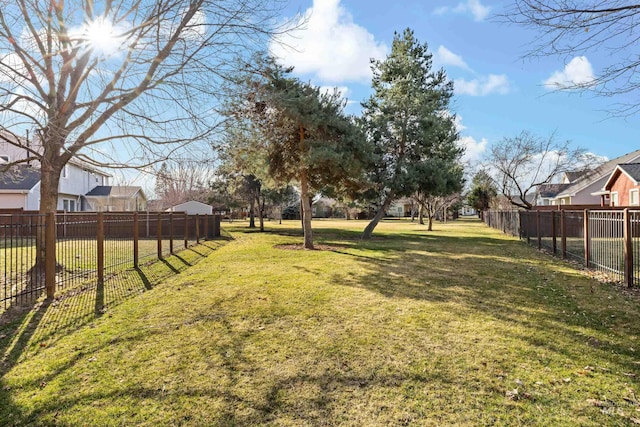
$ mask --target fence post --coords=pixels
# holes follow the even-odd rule
[[[174,228],[173,217],[173,213],[172,211],[169,215],[169,219],[170,237],[169,242],[171,255],[175,254],[174,253],[173,238],[174,240]]]
[[[101,286],[104,282],[104,236],[105,238],[104,229],[104,212],[98,212],[97,215],[97,283]]]
[[[133,260],[133,265],[135,269],[139,268],[139,216],[138,212],[134,212],[133,217],[133,255],[134,259]]]
[[[566,246],[566,223],[565,210],[563,209],[561,210],[560,211],[560,222],[561,238],[562,254],[562,258],[566,260],[566,253],[567,255]]]
[[[56,231],[55,212],[48,212],[45,221],[45,282],[47,298],[51,299],[55,297],[56,289]]]
[[[538,210],[536,210],[536,232],[538,244],[538,250],[540,250],[542,246],[542,243],[540,229],[540,211]]]
[[[624,223],[623,228],[624,250],[624,280],[628,287],[633,287],[633,252],[632,237],[631,216],[628,208],[625,208],[623,212],[623,217]]]
[[[185,249],[188,248],[188,215],[185,211],[184,216],[184,245]]]
[[[215,215],[213,218],[213,237],[220,237],[221,235],[221,215]]]
[[[551,221],[552,241],[552,251],[554,255],[556,254],[557,250],[557,238],[556,234],[555,211],[551,211]]]
[[[195,214],[195,230],[196,240],[196,244],[198,244],[200,243],[199,226],[199,214]]]
[[[159,260],[163,260],[162,251],[162,214],[158,212],[157,217],[157,256]]]
[[[209,233],[209,214],[205,214],[204,217],[204,236],[205,240],[208,240],[210,236]]]
[[[590,241],[589,218],[589,210],[585,208],[584,213],[584,253],[585,251],[584,257],[585,267],[589,268],[590,256]]]

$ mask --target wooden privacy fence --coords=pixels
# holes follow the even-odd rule
[[[593,268],[603,272],[618,280],[623,280],[629,287],[640,283],[640,210],[622,209],[587,209],[581,210],[486,211],[484,221],[490,226],[519,237],[540,249],[544,249],[565,259],[572,259],[581,263],[588,268]]]
[[[123,270],[137,268],[142,264],[160,260],[183,249],[193,247],[205,240],[220,237],[220,215],[189,215],[182,213],[112,212],[86,213],[24,214],[0,215],[0,302],[5,308],[12,303],[30,300],[46,290],[48,297],[54,297],[58,289],[94,280],[101,285],[108,278]],[[44,244],[46,256],[44,260],[38,260],[37,246]]]

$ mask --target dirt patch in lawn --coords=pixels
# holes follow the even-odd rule
[[[288,250],[306,250],[303,244],[280,244],[273,247],[277,249]],[[342,249],[338,247],[330,245],[320,244],[314,244],[314,250],[319,251],[336,251]]]

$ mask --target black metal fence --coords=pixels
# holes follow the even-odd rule
[[[630,286],[640,284],[640,211],[627,209],[579,210],[488,211],[484,213],[484,220],[487,225],[525,240],[529,243],[563,258],[577,261],[588,267],[601,271],[614,279],[623,281]]]
[[[96,281],[100,283],[124,270],[136,268],[141,264],[152,262],[198,244],[202,241],[220,236],[220,217],[212,215],[189,215],[181,213],[86,213],[62,213],[46,215],[20,213],[0,215],[0,308],[31,301],[46,291],[49,296],[54,296],[57,290]]]

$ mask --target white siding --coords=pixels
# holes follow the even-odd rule
[[[27,195],[27,201],[26,210],[31,210],[35,211],[39,210],[40,194],[40,183],[37,183],[31,190]]]
[[[26,208],[26,194],[22,193],[8,193],[0,194],[0,208],[4,209],[11,208]]]

